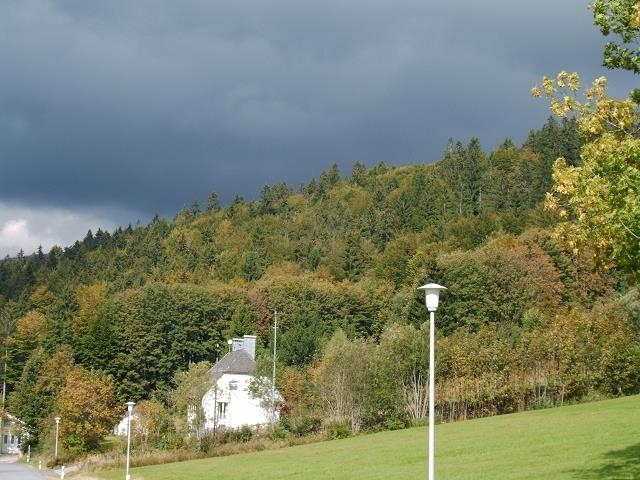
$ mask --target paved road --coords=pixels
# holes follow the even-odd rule
[[[17,463],[4,463],[0,463],[0,480],[44,480],[48,478],[42,473]]]

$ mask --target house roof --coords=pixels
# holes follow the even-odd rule
[[[23,425],[25,424],[25,422],[18,418],[12,415],[5,411],[4,414],[4,416],[8,422],[12,422],[17,423]]]
[[[254,370],[256,365],[255,362],[248,352],[243,349],[239,349],[228,353],[221,359],[209,370],[209,373],[216,381],[226,373],[233,374],[249,374]]]

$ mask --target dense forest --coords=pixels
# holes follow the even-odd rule
[[[577,251],[552,232],[560,217],[542,206],[551,187],[553,162],[560,156],[570,165],[579,165],[582,142],[574,120],[550,120],[519,146],[508,139],[488,154],[474,138],[467,145],[451,140],[437,163],[391,167],[381,163],[371,169],[357,161],[349,172],[341,173],[336,165],[297,189],[285,183],[264,186],[256,200],[237,198],[223,207],[214,191],[202,207],[197,202],[181,210],[172,221],[157,216],[148,224],[91,233],[71,246],[8,257],[0,262],[0,315],[6,362],[6,408],[28,423],[34,444],[50,435],[53,417],[76,399],[70,392],[86,388],[111,397],[110,409],[130,399],[179,416],[178,384],[198,363],[213,362],[226,352],[226,339],[245,334],[259,335],[262,362],[270,362],[273,315],[278,311],[278,389],[283,393],[282,424],[288,431],[303,433],[327,422],[340,422],[354,431],[364,428],[398,428],[426,417],[427,315],[419,285],[432,281],[446,286],[437,315],[437,398],[439,419],[446,421],[554,405],[600,396],[640,392],[640,296],[615,264],[598,264],[588,249]],[[67,432],[68,448],[91,449],[97,439],[80,440],[81,432]],[[177,426],[167,421],[161,438]]]

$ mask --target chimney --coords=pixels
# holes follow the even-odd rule
[[[231,342],[232,348],[231,346],[231,351],[235,351],[239,350],[243,348],[243,339],[237,338],[233,338]]]
[[[256,336],[254,335],[244,335],[243,338],[232,338],[232,351],[235,351],[243,349],[255,360]]]
[[[251,357],[251,358],[255,360],[256,337],[255,335],[244,335],[243,338],[243,343],[242,348],[248,352]]]

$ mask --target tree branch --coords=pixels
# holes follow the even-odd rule
[[[621,221],[621,225],[635,238],[640,240],[640,236],[633,232],[625,223]]]

